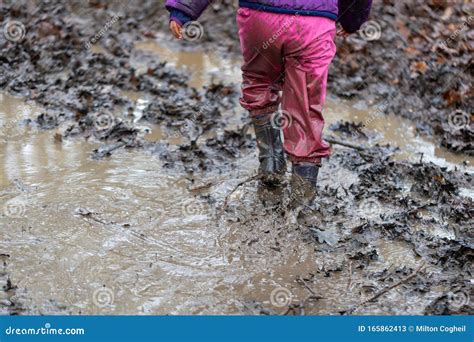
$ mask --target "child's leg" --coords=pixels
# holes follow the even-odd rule
[[[242,8],[238,12],[237,19],[242,52],[244,59],[242,70],[243,77],[241,105],[249,111],[255,131],[259,155],[259,171],[263,183],[270,185],[277,185],[281,179],[281,175],[286,171],[285,156],[281,140],[279,127],[275,127],[271,122],[272,114],[276,112],[280,103],[281,82],[283,75],[283,61],[281,49],[283,39],[279,38],[276,34],[282,24],[280,15]]]
[[[330,146],[322,140],[322,133],[324,125],[324,119],[322,115],[322,110],[325,101],[328,70],[336,51],[334,40],[336,29],[335,22],[329,19],[318,17],[310,17],[298,16],[294,24],[285,36],[284,49],[284,56],[285,78],[283,88],[282,109],[290,114],[293,119],[291,123],[284,128],[284,146],[293,163],[307,162],[319,164],[322,157],[330,156]]]
[[[273,13],[258,11],[246,8],[239,8],[237,18],[241,48],[244,60],[242,68],[243,83],[242,84],[242,96],[240,100],[241,105],[250,112],[251,116],[274,113],[278,108],[280,101],[279,91],[281,90],[281,80],[283,76],[283,60],[281,52],[282,41],[282,37],[275,37],[275,33],[282,27],[281,16]]]

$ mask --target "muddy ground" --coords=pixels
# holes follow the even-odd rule
[[[145,314],[472,314],[473,187],[472,68],[472,4],[417,1],[375,1],[370,30],[338,43],[339,51],[331,71],[329,91],[333,94],[334,111],[342,110],[342,97],[349,98],[366,113],[361,120],[344,120],[333,123],[326,131],[335,152],[322,168],[317,205],[305,219],[288,210],[292,197],[288,184],[268,197],[252,178],[256,171],[255,145],[246,115],[238,108],[239,84],[225,68],[213,72],[203,67],[184,71],[166,61],[175,56],[207,50],[238,65],[238,39],[233,19],[235,3],[217,1],[200,22],[205,29],[201,40],[179,44],[168,41],[166,12],[154,1],[133,2],[133,6],[102,1],[76,2],[1,2],[0,21],[20,21],[26,30],[0,36],[0,51],[3,124],[2,217],[2,313]],[[390,138],[390,127],[380,134],[372,126],[405,117],[416,131],[443,148],[439,159],[429,158],[415,147],[404,154]],[[171,49],[153,54],[146,46],[165,42]],[[16,155],[29,155],[32,161],[12,161]],[[44,165],[34,159],[36,155],[50,158]],[[37,164],[42,165],[40,177],[32,172]],[[26,116],[19,112],[20,105],[30,108]],[[33,133],[41,140],[28,140]],[[450,152],[465,153],[453,158]]]

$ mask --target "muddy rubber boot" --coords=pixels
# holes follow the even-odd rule
[[[302,206],[307,207],[311,205],[316,195],[317,187],[317,179],[319,171],[319,165],[313,164],[293,164],[293,171],[291,181],[291,187],[292,191],[291,198],[295,205],[296,206]]]
[[[251,119],[254,126],[259,154],[259,160],[260,164],[259,169],[259,173],[262,178],[262,183],[269,186],[276,186],[280,184],[286,169],[286,164],[284,152],[279,129],[272,126],[271,121],[271,114],[254,117]]]
[[[288,207],[287,218],[287,224],[292,225],[297,224],[309,227],[319,226],[319,221],[317,213],[317,206],[314,200],[316,196],[317,186],[317,178],[319,171],[319,165],[313,164],[293,164],[293,170],[291,180],[291,190]]]

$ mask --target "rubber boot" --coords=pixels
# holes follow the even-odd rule
[[[293,164],[293,172],[291,182],[292,193],[291,198],[296,206],[310,206],[315,198],[317,189],[317,179],[319,171],[319,165],[313,164]]]
[[[285,152],[284,152],[279,129],[272,126],[271,121],[271,114],[254,117],[251,119],[254,126],[259,154],[259,163],[260,161],[259,172],[263,183],[270,186],[274,186],[279,185],[286,170]]]

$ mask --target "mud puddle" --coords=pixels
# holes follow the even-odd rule
[[[332,314],[356,304],[362,295],[359,288],[374,292],[375,285],[367,284],[366,275],[340,252],[332,253],[299,239],[301,232],[293,229],[272,231],[273,223],[264,220],[244,225],[240,217],[219,219],[217,205],[209,204],[209,194],[201,189],[211,188],[213,198],[222,200],[239,181],[254,173],[257,165],[254,155],[240,155],[236,168],[230,172],[210,171],[192,176],[162,167],[159,158],[142,151],[116,153],[112,158],[92,160],[90,151],[97,145],[80,139],[55,140],[52,131],[41,131],[21,122],[41,109],[3,94],[0,105],[6,141],[1,143],[0,156],[3,160],[0,180],[2,205],[0,251],[6,260],[1,281],[11,280],[15,286],[4,294],[2,312],[7,313],[18,312],[42,314],[60,313],[89,314],[194,314],[279,313],[294,305],[300,311],[308,296],[313,296],[305,309],[317,314]],[[385,117],[371,123],[368,128],[377,132],[371,143],[392,143],[401,147],[400,158],[424,152],[425,158],[453,167],[465,160],[415,136],[411,125],[400,118]],[[178,53],[153,41],[137,44],[138,49],[166,56],[178,67],[185,66],[191,70],[226,70],[225,81],[238,82],[238,68],[234,62],[194,52]],[[394,268],[415,266],[419,261],[407,242],[394,243],[379,237],[371,245],[375,254],[368,270],[375,274]],[[329,98],[326,110],[329,125],[341,121],[366,121],[370,116],[369,111],[356,104]],[[377,307],[368,312],[421,314],[424,307],[445,290],[440,289],[423,298],[412,296],[408,308]],[[151,131],[145,138],[150,141],[165,141],[176,147],[182,142],[181,137],[169,135],[162,126],[144,123]],[[254,209],[254,188],[248,186],[234,193],[230,200]],[[230,127],[243,124],[243,111],[237,110],[224,114],[224,119]],[[135,104],[138,118],[141,106],[149,99],[139,92],[123,92]],[[213,76],[194,71],[189,84],[202,88]],[[339,184],[358,177],[339,168],[335,174]],[[322,186],[331,186],[330,169],[322,171]],[[370,215],[375,207],[369,205],[361,207],[360,216]],[[255,239],[263,234],[275,238],[262,241]],[[421,150],[410,150],[408,146],[419,146]]]
[[[152,54],[158,55],[161,59],[166,61],[172,66],[186,70],[191,79],[188,83],[191,87],[201,88],[203,85],[211,83],[212,79],[221,80],[228,82],[238,83],[241,81],[240,70],[240,61],[234,56],[228,56],[226,59],[219,55],[207,52],[193,50],[185,51],[174,43],[165,44],[161,43],[157,40],[148,40],[141,42],[135,44],[135,49]],[[165,41],[164,36],[161,41]]]

